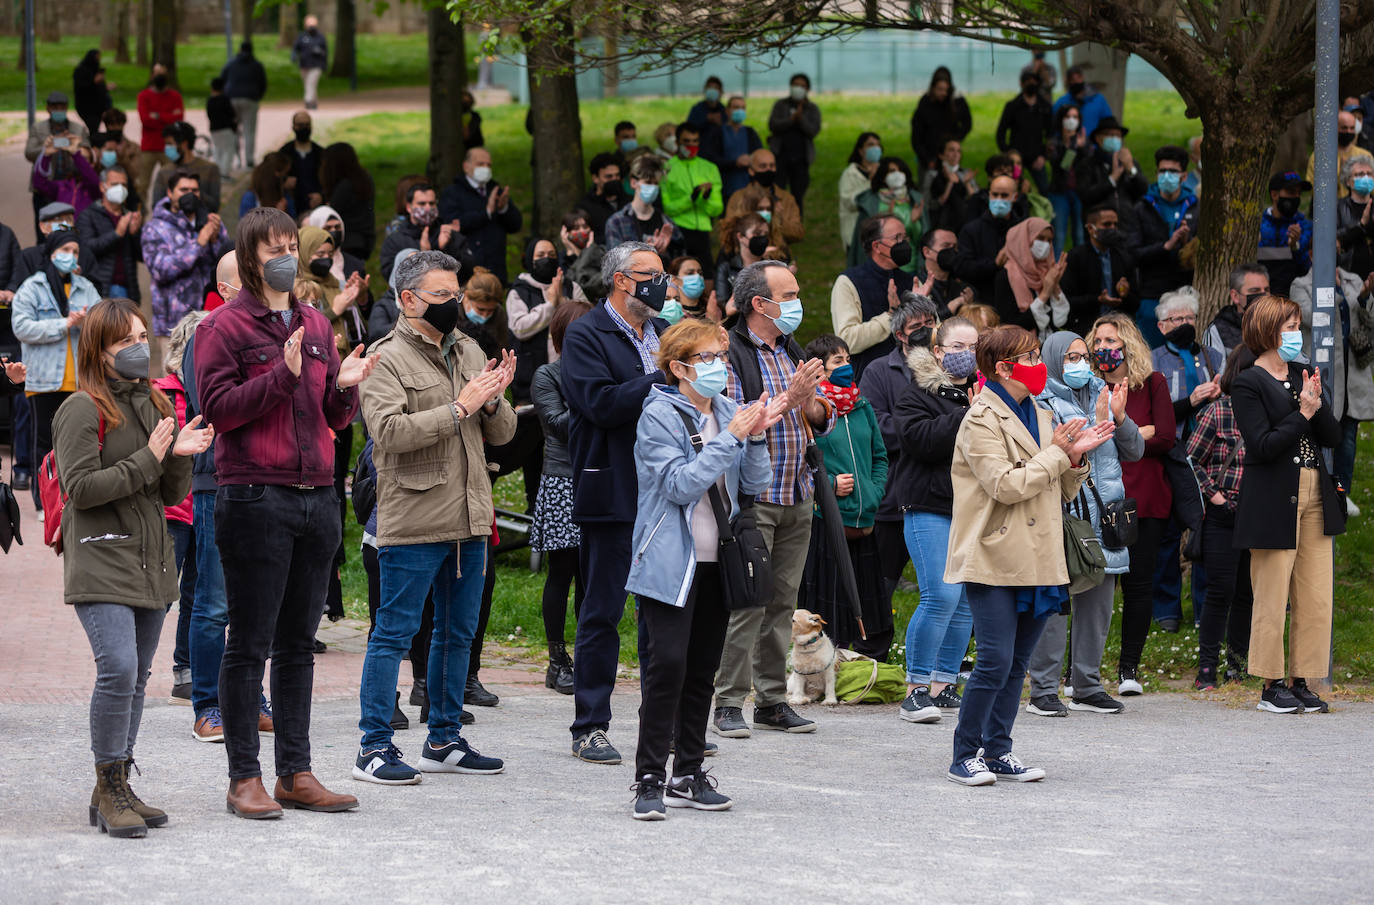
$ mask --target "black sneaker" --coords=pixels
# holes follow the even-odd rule
[[[738,707],[719,707],[714,710],[712,725],[713,732],[719,736],[734,738],[747,738],[751,736],[751,729],[742,717],[742,709]]]
[[[632,815],[635,820],[656,821],[666,819],[666,811],[664,801],[664,786],[662,781],[646,775],[642,780],[634,784],[630,787],[636,794]]]
[[[1143,694],[1143,684],[1138,680],[1136,668],[1122,668],[1119,673],[1118,693],[1124,696],[1137,696]]]
[[[168,701],[169,705],[191,706],[191,684],[188,680],[188,682],[173,684]]]
[[[609,765],[618,765],[623,761],[620,754],[610,743],[604,730],[598,729],[574,739],[572,743],[572,754],[581,760],[591,763]]]
[[[769,707],[760,708],[756,707],[753,714],[753,721],[756,727],[777,730],[789,733],[808,733],[816,730],[816,722],[800,717],[787,703],[780,703]]]
[[[477,750],[472,748],[465,739],[458,737],[436,749],[429,741],[424,745],[419,768],[423,772],[441,772],[475,774],[494,774],[504,772],[504,762],[498,758],[482,756]]]
[[[961,706],[962,698],[954,684],[948,684],[933,700],[935,706],[942,709],[950,710],[957,709]]]
[[[728,809],[732,806],[732,800],[716,791],[717,780],[705,771],[699,770],[692,776],[673,780],[669,782],[663,795],[664,803],[668,807],[697,809],[711,811],[720,811]]]
[[[1124,711],[1124,705],[1111,697],[1103,690],[1086,697],[1073,697],[1067,707],[1072,710],[1107,714],[1118,713]]]
[[[942,720],[939,707],[929,694],[929,686],[921,685],[916,685],[901,703],[899,711],[900,718],[904,721],[916,723],[933,723]]]
[[[1291,693],[1302,705],[1305,713],[1324,713],[1329,712],[1329,705],[1316,694],[1310,690],[1305,679],[1295,678],[1290,688]]]
[[[1215,690],[1218,685],[1217,672],[1215,667],[1200,667],[1194,682],[1194,686],[1195,690],[1202,691]]]
[[[1036,715],[1048,717],[1068,717],[1068,709],[1057,695],[1051,694],[1031,698],[1026,707],[1027,712]]]
[[[352,770],[352,777],[357,780],[387,785],[418,784],[422,779],[420,772],[403,762],[401,751],[392,744],[381,748],[369,749],[361,749]]]
[[[464,695],[464,703],[475,706],[494,707],[499,704],[499,697],[486,689],[475,675],[469,677],[466,684]]]
[[[1158,621],[1159,627],[1166,633],[1176,634],[1180,631],[1181,623],[1179,619],[1169,618]]]
[[[1277,680],[1262,691],[1261,701],[1257,704],[1257,709],[1273,713],[1286,714],[1299,712],[1305,709],[1303,702],[1296,697],[1282,680]]]
[[[464,709],[460,711],[460,725],[470,725],[475,722],[475,718],[472,713]],[[424,715],[421,721],[427,723],[428,705],[426,705]]]
[[[719,754],[719,747],[714,743],[707,741],[704,744],[703,757],[711,757]],[[669,755],[676,755],[676,740],[670,743]]]

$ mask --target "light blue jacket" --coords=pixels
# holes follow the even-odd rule
[[[39,270],[26,279],[17,290],[12,302],[12,330],[22,345],[23,360],[27,367],[25,390],[32,393],[57,391],[63,383],[67,354],[67,342],[71,343],[73,362],[81,328],[67,326],[44,270]],[[71,290],[68,302],[69,312],[85,311],[101,300],[98,290],[86,278],[74,273],[71,277]]]
[[[732,517],[738,512],[738,493],[759,494],[771,485],[773,468],[766,443],[742,443],[725,429],[736,412],[737,404],[724,393],[713,398],[713,413],[721,430],[697,455],[678,411],[688,412],[700,432],[707,416],[702,415],[682,393],[673,387],[655,384],[645,401],[637,427],[635,457],[638,480],[638,506],[633,535],[633,555],[626,591],[679,607],[685,605],[696,568],[695,546],[691,530],[693,510],[711,486],[723,473]]]

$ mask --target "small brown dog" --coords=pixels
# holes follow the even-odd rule
[[[818,615],[806,609],[797,609],[792,620],[792,669],[787,682],[787,703],[794,706],[811,703],[818,700],[827,705],[834,705],[838,703],[835,693],[836,651],[832,642],[823,631],[825,621]]]

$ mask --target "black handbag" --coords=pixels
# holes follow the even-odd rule
[[[1136,542],[1138,535],[1137,503],[1135,499],[1129,497],[1105,504],[1091,477],[1084,482],[1094,498],[1100,515],[1099,522],[1102,544],[1105,548],[1116,550],[1127,548]]]
[[[12,543],[23,544],[20,528],[21,515],[19,505],[8,483],[0,480],[0,550],[7,554],[10,550]]]
[[[718,560],[723,598],[727,609],[732,611],[765,605],[772,598],[774,577],[770,551],[756,523],[753,497],[741,494],[739,498],[740,510],[734,519],[730,519],[717,483],[713,481],[707,494],[718,526],[719,542]],[[703,440],[689,414],[681,409],[677,410],[687,430],[693,449],[699,454],[703,447]]]

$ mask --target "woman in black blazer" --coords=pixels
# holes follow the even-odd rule
[[[1267,296],[1248,305],[1242,324],[1242,341],[1257,357],[1256,364],[1236,377],[1231,396],[1236,423],[1245,443],[1245,464],[1238,501],[1234,542],[1238,549],[1250,548],[1254,601],[1248,671],[1266,680],[1258,709],[1276,713],[1325,712],[1328,706],[1307,686],[1306,677],[1326,675],[1330,656],[1333,589],[1332,537],[1344,531],[1344,513],[1335,482],[1321,457],[1321,447],[1333,447],[1341,440],[1341,429],[1322,394],[1320,371],[1292,363],[1302,349],[1300,308],[1289,299]],[[1284,626],[1286,609],[1290,614],[1287,670],[1284,659]]]

